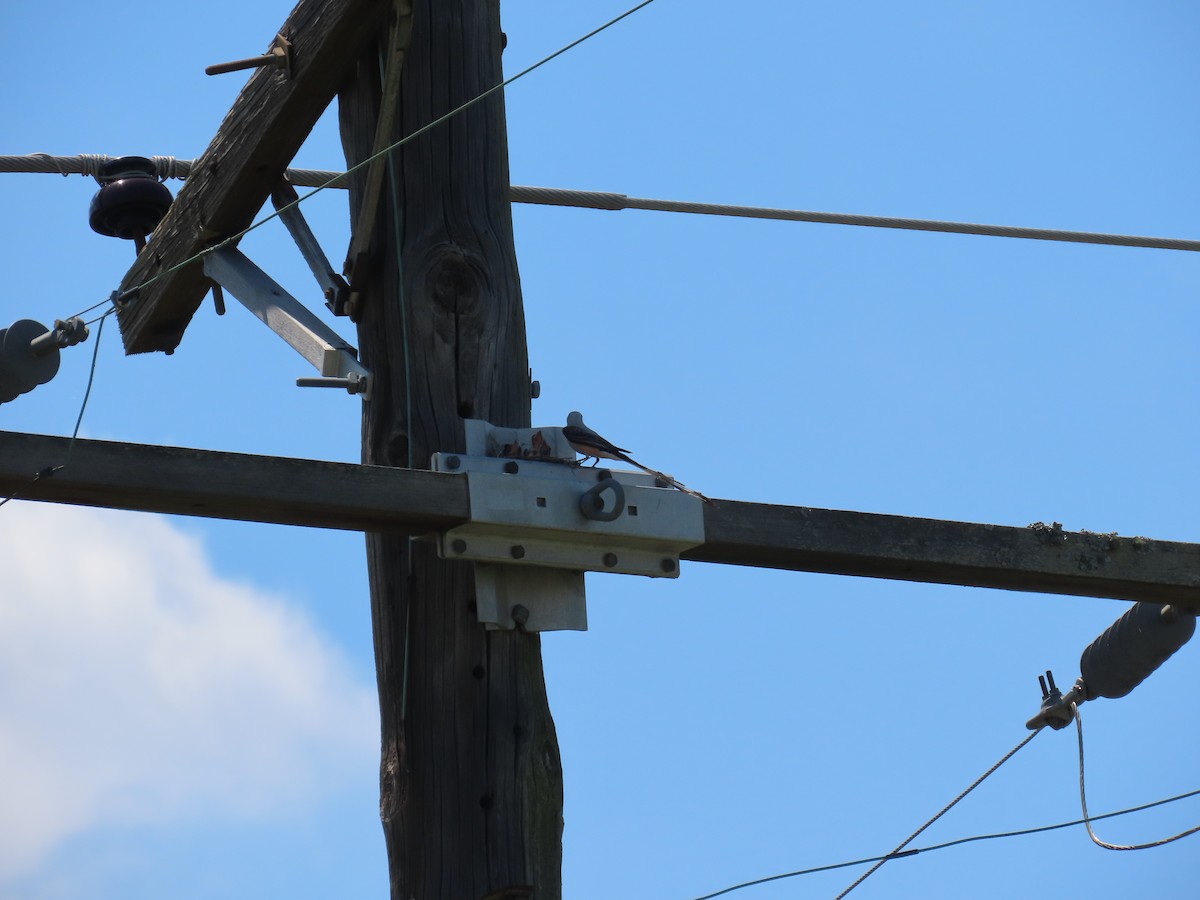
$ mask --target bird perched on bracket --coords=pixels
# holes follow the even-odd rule
[[[574,450],[587,458],[594,458],[593,467],[602,458],[621,461],[631,465],[657,478],[665,484],[697,498],[711,506],[716,506],[715,502],[702,494],[689,488],[671,476],[643,465],[629,456],[626,449],[617,446],[593,430],[584,423],[582,414],[576,410],[568,413],[567,424],[562,430],[563,435]]]

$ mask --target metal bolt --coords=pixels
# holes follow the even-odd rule
[[[515,559],[523,559],[526,554],[525,548],[521,545],[513,545],[510,549],[510,555]]]
[[[676,564],[674,560],[669,558],[665,558],[661,560],[660,566],[663,572],[668,573],[675,571],[676,567]]]
[[[460,538],[452,541],[451,547],[452,551],[458,554],[465,553],[467,546],[466,541]]]
[[[290,75],[290,43],[280,34],[267,54],[209,66],[204,70],[207,75],[217,75],[245,69],[273,66],[286,70]]]
[[[609,552],[604,555],[602,559],[603,562],[606,567],[615,567],[619,561],[617,555],[614,553]]]
[[[503,467],[503,471],[507,474],[517,474],[519,471],[519,465],[514,461],[507,461]]]
[[[452,455],[445,458],[444,462],[445,468],[452,471],[459,469],[461,465],[461,459],[457,456]]]
[[[326,377],[322,376],[296,378],[296,384],[300,387],[337,388],[345,389],[349,394],[365,394],[367,390],[368,380],[364,377],[352,372],[346,377]]]
[[[529,620],[530,612],[524,605],[518,604],[512,607],[511,616],[515,624],[523,628]]]

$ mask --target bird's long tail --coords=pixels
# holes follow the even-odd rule
[[[653,476],[665,484],[691,496],[698,498],[707,505],[716,508],[716,502],[699,492],[689,488],[681,482],[669,475],[641,464],[622,452],[619,459]]]

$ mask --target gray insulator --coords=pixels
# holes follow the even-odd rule
[[[1153,603],[1137,602],[1082,652],[1080,668],[1088,699],[1097,697],[1120,698],[1129,693],[1190,639],[1196,628],[1195,616],[1187,611]]]
[[[7,402],[50,380],[58,371],[60,360],[58,346],[50,346],[43,355],[36,355],[32,343],[51,331],[34,320],[21,319],[6,329],[0,329],[0,403]]]

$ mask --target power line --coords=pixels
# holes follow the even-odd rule
[[[876,862],[873,866],[838,895],[836,900],[841,900],[882,866],[888,859],[895,858],[907,845],[963,799],[1041,732],[1040,728],[1027,736],[941,810],[927,821],[902,842],[890,853]]]
[[[1090,822],[1101,817],[1089,817],[1087,807],[1084,773],[1084,746],[1082,722],[1077,703],[1072,703],[1070,707],[1076,721],[1079,758],[1079,780],[1081,807],[1088,835],[1093,842],[1104,849],[1119,851],[1141,850],[1161,846],[1191,835],[1200,832],[1200,825],[1169,837],[1137,845],[1118,845],[1103,841],[1096,835]]]
[[[618,194],[512,186],[512,198],[516,202],[621,210],[629,209],[857,226],[948,233],[967,234],[1049,241],[1098,244],[1200,252],[1200,240],[1139,236],[972,223],[732,205],[629,197]]]
[[[730,886],[713,893],[694,898],[694,900],[712,900],[717,897],[724,896],[739,890],[780,880],[892,859],[907,858],[969,843],[1011,838],[1054,831],[1143,811],[1200,795],[1200,788],[1185,793],[1120,810],[1055,824],[1010,831],[982,834],[953,840],[920,848],[909,849],[897,855],[891,854],[819,866],[765,877]]]
[[[1002,237],[1022,239],[1200,252],[1200,240],[1053,229],[896,217],[631,197],[620,193],[511,185],[510,198],[513,203],[574,207],[617,211],[629,209],[733,217]],[[0,156],[0,172],[37,172],[94,175],[109,156],[52,157],[41,153],[26,156]],[[346,172],[289,168],[286,173],[290,182],[297,186],[325,189],[347,187]],[[186,178],[194,161],[154,156],[160,177]],[[387,153],[400,145],[395,145],[382,152]]]

